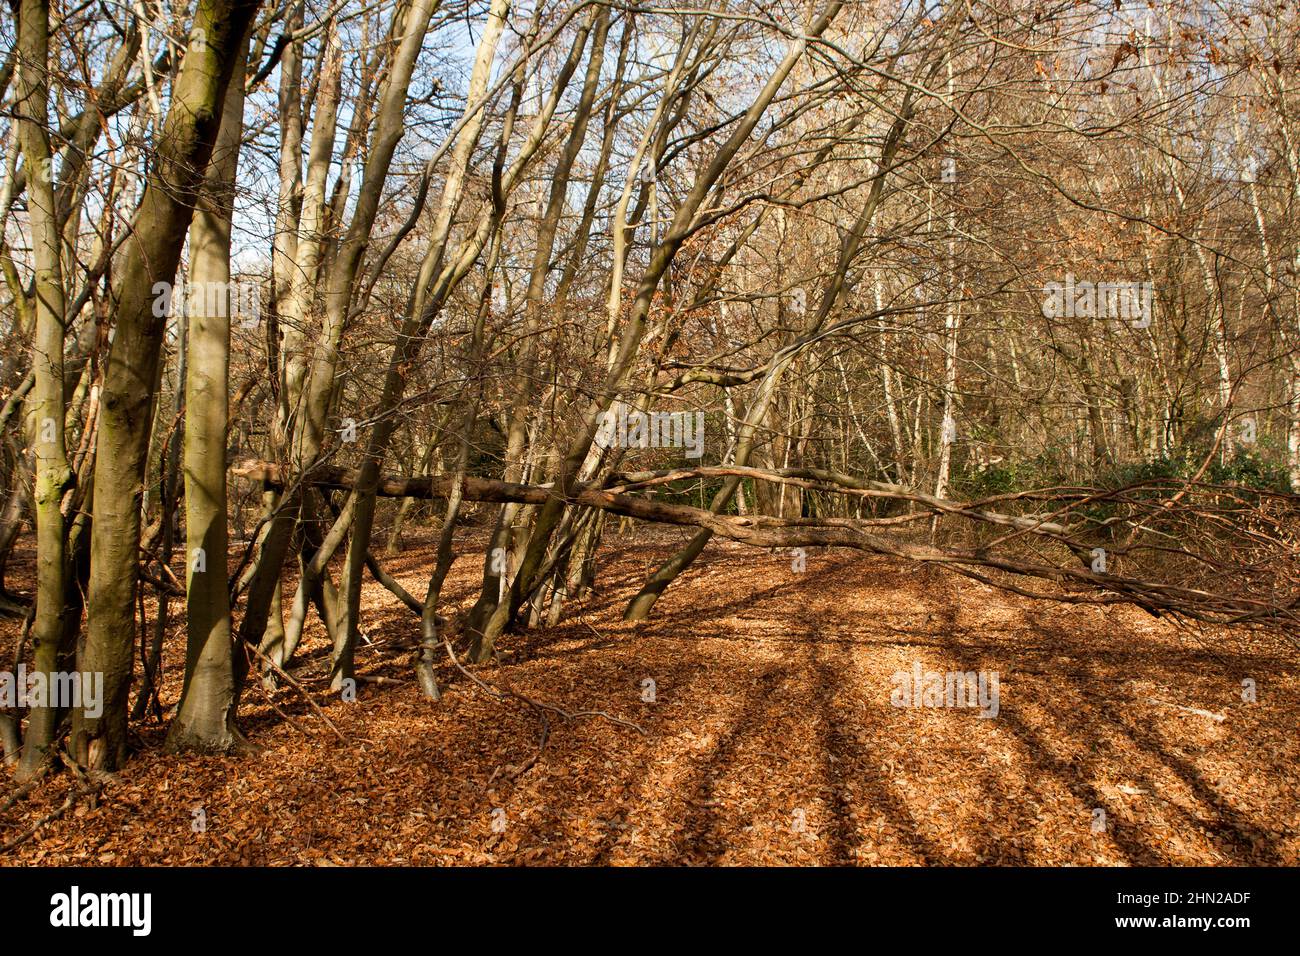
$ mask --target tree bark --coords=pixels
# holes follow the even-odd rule
[[[35,521],[37,537],[37,597],[32,628],[35,670],[46,674],[47,686],[53,686],[51,676],[57,667],[62,634],[66,567],[62,499],[73,478],[66,456],[63,351],[65,312],[60,232],[57,221],[48,130],[48,62],[49,0],[23,0],[20,8],[19,43],[23,58],[18,77],[19,132],[28,170],[28,207],[34,259],[35,337],[33,352],[34,386],[29,407],[29,429],[35,451]],[[57,708],[52,700],[32,708],[20,763],[20,776],[29,777],[42,771],[54,738]]]
[[[200,0],[194,18],[189,47],[174,89],[156,155],[113,288],[116,325],[104,380],[97,444],[87,638],[78,662],[79,670],[103,674],[103,711],[95,717],[83,709],[74,714],[71,748],[74,759],[93,769],[112,770],[124,764],[127,754],[127,701],[132,674],[135,627],[134,600],[137,583],[142,499],[151,412],[158,384],[159,353],[166,322],[159,295],[174,283],[180,252],[220,123],[225,94],[247,29],[261,0]]]
[[[226,93],[221,127],[189,235],[193,290],[221,289],[224,295],[202,294],[203,307],[189,316],[184,455],[187,581],[187,645],[184,683],[178,709],[167,734],[166,747],[171,751],[228,752],[239,739],[235,726],[236,677],[227,578],[228,529],[227,516],[226,454],[232,297],[229,293],[231,237],[235,182],[243,123],[245,65],[248,45],[245,39]],[[213,315],[208,307],[215,302],[219,307]]]

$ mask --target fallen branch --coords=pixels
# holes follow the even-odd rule
[[[980,547],[946,547],[882,535],[869,518],[783,518],[716,514],[707,510],[643,498],[591,483],[576,486],[566,502],[652,522],[706,528],[718,536],[760,548],[842,547],[945,567],[995,587],[1036,598],[1091,604],[1131,603],[1150,612],[1214,624],[1249,624],[1291,633],[1300,625],[1299,558],[1295,546],[1296,497],[1208,484],[1196,484],[1193,490],[1209,502],[1196,509],[1185,503],[1173,510],[1167,503],[1188,494],[1187,482],[1151,481],[1109,491],[1090,489],[1049,489],[966,503],[923,496],[904,488],[814,469],[789,469],[779,472],[724,466],[622,475],[624,487],[691,475],[742,475],[770,481],[819,481],[836,491],[857,483],[864,494],[915,503],[983,525],[1004,525],[1014,530],[993,544]],[[463,500],[543,505],[560,493],[553,486],[519,484],[464,475],[458,482]],[[451,476],[385,477],[378,482],[381,496],[420,498],[447,497],[457,479]],[[1151,544],[1109,544],[1109,565],[1095,570],[1085,561],[1098,541],[1083,534],[1108,532],[1117,522],[1147,533]],[[1161,573],[1176,565],[1172,581],[1118,573],[1116,561],[1136,563],[1141,551],[1151,555]],[[1050,594],[1023,588],[983,573],[991,570],[1077,588],[1079,593]],[[283,480],[282,469],[272,462],[250,461],[236,466],[233,473],[277,487]],[[1050,515],[1015,516],[989,510],[985,505],[997,500],[1057,504]],[[350,490],[356,478],[353,470],[322,466],[312,472],[310,483]],[[1060,564],[1047,563],[1038,554],[1008,551],[1008,541],[1024,538],[1064,549]],[[1085,512],[1105,505],[1122,513],[1100,520]],[[1184,538],[1204,545],[1195,551],[1176,543]],[[1198,585],[1207,581],[1228,585],[1212,591]],[[1226,554],[1242,553],[1239,562],[1229,565]],[[1075,521],[1059,520],[1065,512],[1078,512]]]
[[[101,786],[99,782],[83,782],[71,787],[65,800],[59,807],[43,816],[31,827],[20,835],[0,846],[0,855],[6,854],[27,842],[36,836],[42,828],[60,818],[83,797],[97,793]]]
[[[5,798],[4,802],[0,807],[0,813],[6,812],[20,799],[30,793],[43,778],[42,776],[36,776],[19,786]]]

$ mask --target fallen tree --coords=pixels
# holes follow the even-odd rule
[[[1297,496],[1194,481],[1159,479],[1116,488],[1046,488],[965,502],[928,496],[905,487],[812,468],[771,470],[734,466],[614,473],[601,484],[579,484],[563,503],[656,523],[703,528],[726,539],[761,548],[839,547],[937,565],[1024,596],[1072,603],[1133,604],[1154,615],[1224,625],[1247,625],[1287,631],[1300,623],[1300,573]],[[895,503],[908,509],[904,513],[858,518],[779,518],[760,515],[728,515],[635,494],[679,479],[739,477]],[[561,495],[552,484],[526,485],[466,475],[459,480],[459,493],[465,501],[543,505]],[[938,516],[960,518],[983,537],[970,544],[940,544],[910,539],[897,529]],[[377,493],[382,497],[447,498],[457,480],[450,476],[380,478]],[[352,491],[356,478],[355,470],[319,465],[301,478],[317,488]],[[232,473],[278,491],[286,480],[282,467],[269,461],[244,461]],[[1027,587],[1016,578],[1037,579],[1057,586],[1051,591]],[[1013,508],[1032,508],[1031,513],[1011,514]]]

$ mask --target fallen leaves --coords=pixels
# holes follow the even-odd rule
[[[357,652],[366,680],[355,704],[324,694],[325,638],[317,623],[309,627],[294,676],[349,740],[339,741],[291,687],[277,691],[276,704],[313,734],[305,739],[253,694],[243,724],[262,749],[252,756],[174,758],[160,753],[164,725],[140,727],[143,748],[93,807],[82,803],[5,858],[5,862],[102,865],[789,864],[1297,864],[1300,673],[1282,650],[1225,635],[1211,653],[1161,622],[1117,608],[1099,619],[1089,608],[1046,608],[959,578],[918,576],[887,560],[811,551],[803,574],[761,553],[710,546],[695,571],[664,594],[651,621],[634,625],[619,620],[643,564],[666,556],[674,538],[654,532],[611,541],[602,561],[603,591],[567,611],[560,626],[509,636],[510,663],[476,672],[566,711],[603,710],[644,726],[646,737],[606,720],[551,721],[549,743],[535,763],[540,722],[529,706],[489,696],[444,666],[444,699],[435,705],[419,697],[401,641],[418,623],[368,581],[364,614],[378,643]],[[965,710],[891,707],[890,677],[918,662],[938,670],[997,670],[1003,675],[1001,713],[986,721]],[[24,831],[63,802],[68,782],[55,777],[0,815],[0,842]],[[463,608],[472,601],[482,562],[472,551],[456,562],[446,593]],[[432,556],[428,546],[408,549],[390,567],[407,588],[417,588]],[[1259,680],[1259,704],[1238,699],[1242,676]],[[164,704],[179,696],[174,667],[163,690]],[[182,660],[182,636],[168,639],[168,661]],[[193,832],[193,808],[205,809],[206,831]],[[656,703],[641,700],[644,679],[655,681]],[[1095,809],[1105,810],[1106,830],[1092,832]]]

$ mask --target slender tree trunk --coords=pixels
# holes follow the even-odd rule
[[[7,608],[13,597],[8,591],[5,584],[8,561],[17,540],[26,516],[28,494],[25,485],[26,477],[24,473],[27,469],[24,462],[20,459],[14,463],[10,492],[0,513],[0,604]]]
[[[939,498],[946,497],[949,488],[952,453],[957,434],[957,354],[961,316],[955,305],[950,305],[945,317],[944,354],[943,405],[940,438],[940,453],[934,495]]]
[[[184,461],[187,548],[187,653],[182,697],[166,738],[167,749],[225,752],[235,744],[235,669],[227,575],[228,540],[226,466],[227,404],[229,385],[231,296],[229,292],[232,214],[244,104],[244,74],[248,45],[245,39],[226,93],[221,128],[209,165],[204,188],[189,231],[192,289],[203,291],[203,307],[189,316]],[[210,305],[219,305],[212,315]]]
[[[183,313],[178,322],[180,335],[175,382],[175,423],[168,436],[161,463],[159,484],[161,541],[158,557],[160,565],[170,566],[175,545],[182,448],[185,430],[183,421],[186,405],[187,359],[185,348],[187,322]],[[143,680],[130,715],[131,720],[143,719],[152,701],[156,705],[162,662],[162,651],[170,614],[170,592],[159,588],[157,596],[157,610],[149,647],[141,647]]]
[[[73,477],[66,458],[63,351],[65,311],[60,235],[55,211],[48,126],[48,60],[49,0],[23,0],[20,10],[19,42],[22,58],[18,80],[19,130],[28,170],[28,205],[35,269],[34,283],[36,323],[33,357],[35,383],[29,408],[29,428],[35,448],[35,520],[37,536],[37,597],[32,629],[36,671],[46,674],[47,687],[52,687],[62,635],[65,586],[64,522],[60,505]],[[31,710],[20,766],[20,776],[30,777],[43,769],[54,737],[57,708],[52,700]]]
[[[416,504],[416,499],[408,497],[402,500],[393,520],[385,549],[385,554],[392,555],[400,553],[402,549],[401,535],[403,526],[409,512]],[[430,474],[430,469],[438,437],[436,433],[430,437],[420,458],[416,473],[420,475]]]

